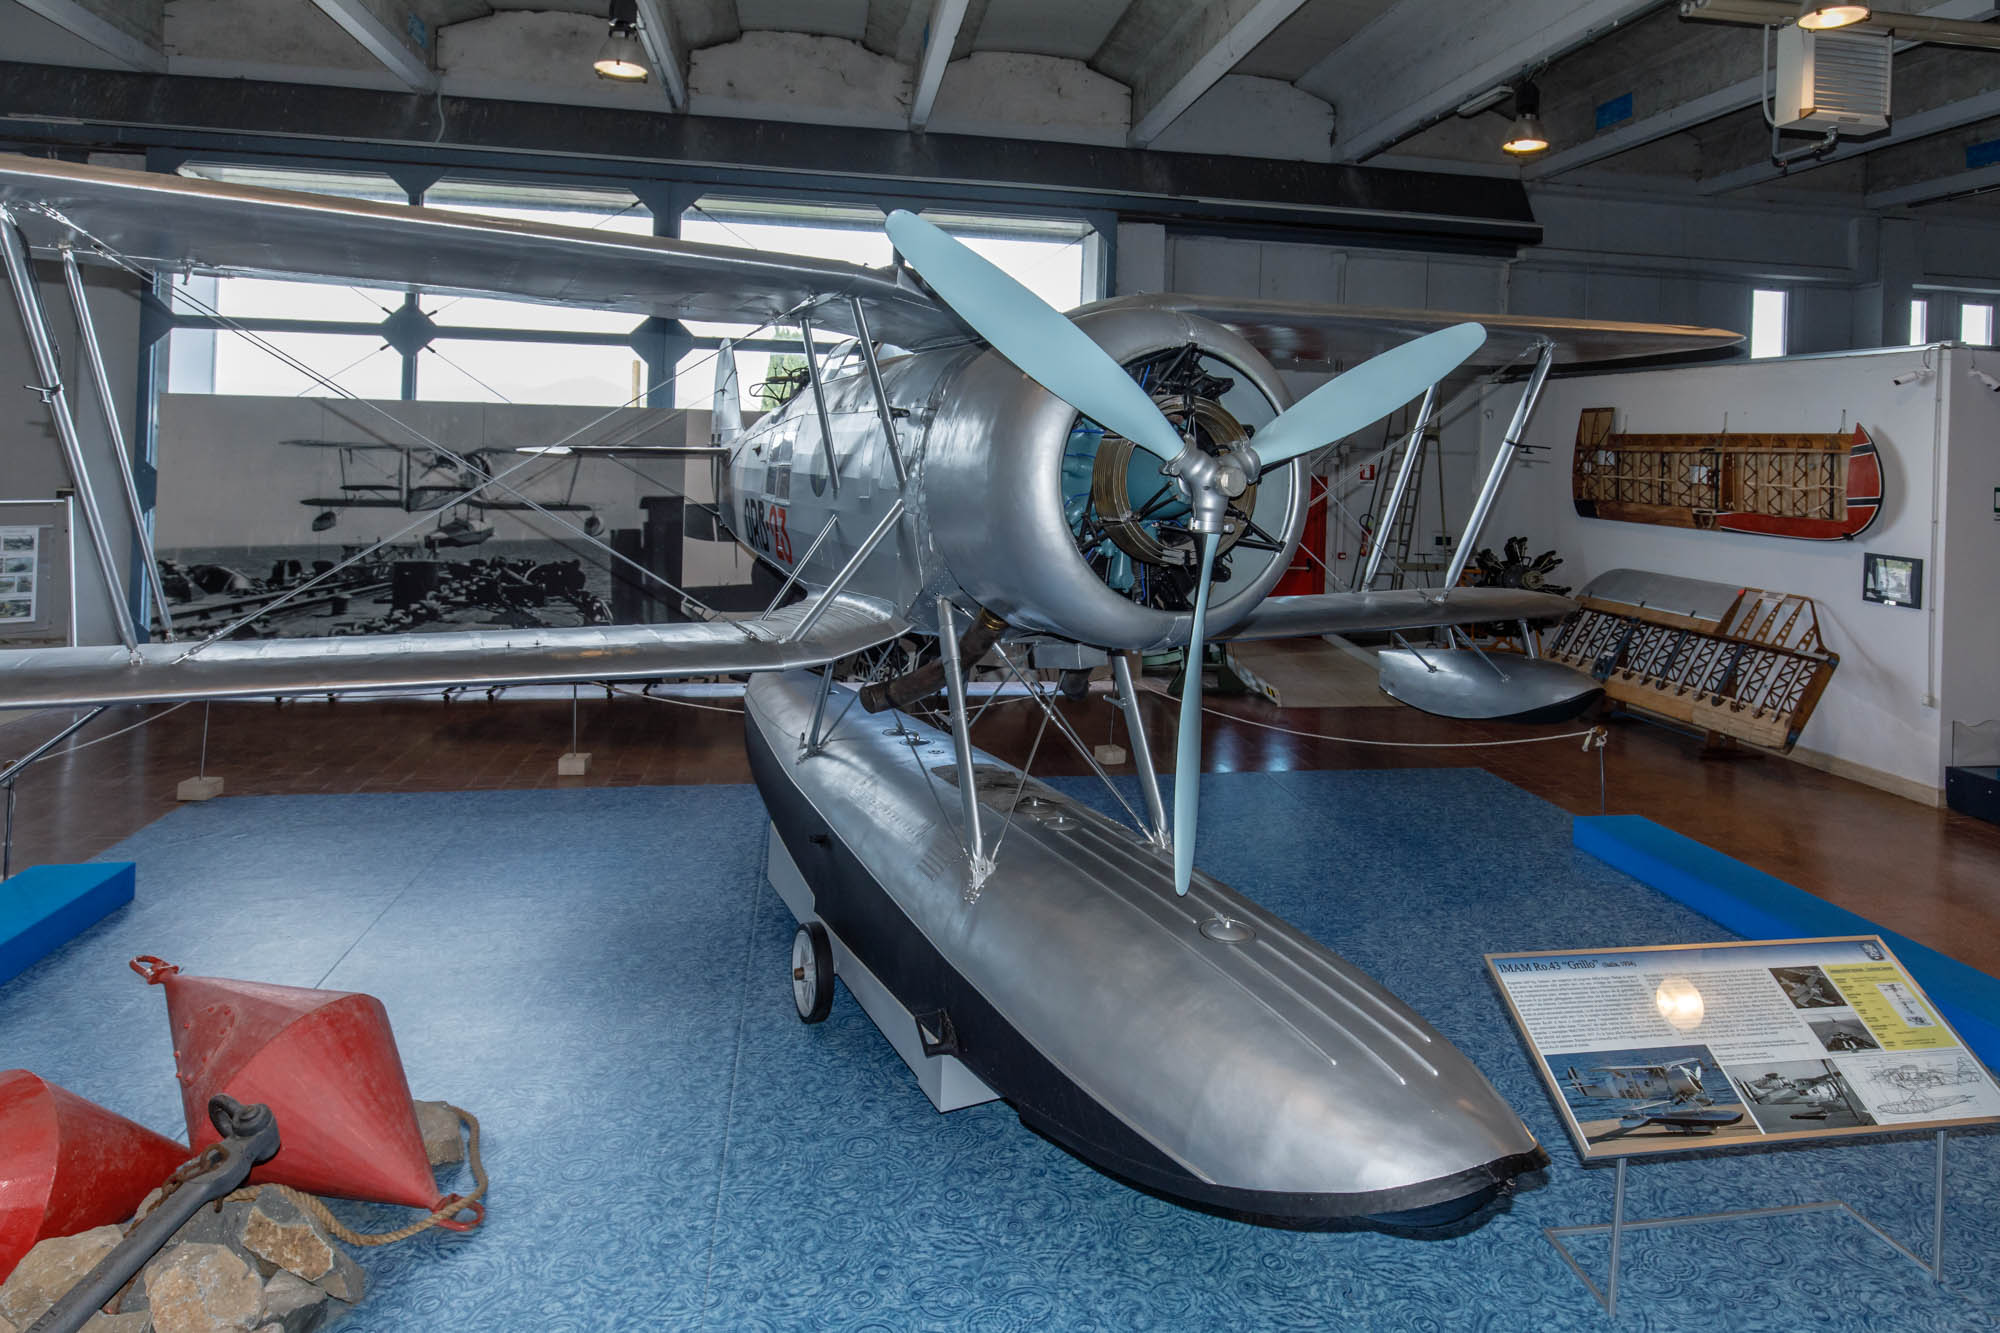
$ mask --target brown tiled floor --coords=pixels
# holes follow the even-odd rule
[[[1778,759],[1754,755],[1706,761],[1692,738],[1632,721],[1613,721],[1605,763],[1609,812],[1642,814],[1989,972],[2000,973],[2000,828],[1917,804]],[[583,699],[579,746],[594,756],[587,778],[557,779],[554,760],[570,743],[570,709],[564,698],[529,698],[217,704],[209,711],[208,768],[225,777],[229,795],[748,782],[739,721],[729,700],[705,700],[715,711],[598,692]],[[1425,742],[1513,738],[1522,730],[1445,722],[1401,708],[1276,709],[1259,699],[1217,703],[1239,720],[1211,717],[1204,765],[1212,771],[1477,765],[1577,814],[1599,809],[1598,760],[1574,742],[1469,750],[1373,749],[1261,729],[1250,720],[1342,736]],[[86,858],[174,808],[174,786],[198,769],[205,707],[193,704],[104,743],[55,754],[24,777],[19,787],[15,865]],[[1033,708],[1018,704],[996,708],[978,728],[978,744],[1017,763],[1024,759],[1035,733]],[[0,756],[18,755],[60,726],[67,714],[39,714],[0,720]],[[1112,708],[1100,695],[1065,709],[1089,741],[1123,739]],[[1035,764],[1040,775],[1085,772],[1082,760],[1050,737]],[[1171,763],[1172,705],[1155,699],[1148,712],[1155,753]],[[145,714],[120,708],[93,723],[83,738],[106,736]]]

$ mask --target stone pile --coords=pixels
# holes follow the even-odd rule
[[[105,1309],[86,1323],[84,1333],[312,1333],[337,1321],[363,1297],[365,1273],[317,1220],[274,1187],[266,1186],[253,1198],[202,1207]],[[122,1240],[125,1227],[106,1226],[72,1236],[42,1240],[22,1259],[0,1290],[0,1333],[23,1333]],[[443,1101],[417,1101],[414,1107],[428,1158],[434,1167],[463,1162],[466,1153],[459,1116]],[[157,1191],[141,1204],[139,1216],[147,1215],[158,1196]]]
[[[311,1333],[336,1321],[361,1299],[366,1286],[363,1271],[314,1219],[276,1189],[267,1186],[254,1198],[201,1208],[108,1307],[85,1326],[86,1333]],[[24,1331],[120,1241],[124,1228],[109,1225],[74,1236],[44,1240],[25,1256],[0,1291],[0,1333]]]

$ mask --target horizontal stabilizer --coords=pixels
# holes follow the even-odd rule
[[[117,645],[0,651],[0,708],[61,707],[362,691],[654,679],[797,668],[823,664],[899,637],[909,627],[880,602],[843,594],[799,642],[785,641],[815,602],[802,601],[758,620],[521,630],[503,630],[218,642],[190,657],[190,643],[141,644],[136,662]]]
[[[1442,590],[1420,588],[1266,598],[1233,628],[1213,638],[1239,641],[1419,629],[1494,621],[1545,621],[1561,618],[1577,608],[1574,602],[1560,596],[1518,589],[1460,587],[1439,601]]]

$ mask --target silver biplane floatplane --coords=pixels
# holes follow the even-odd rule
[[[1302,459],[1420,398],[1427,417],[1447,375],[1532,358],[1521,401],[1457,550],[1471,552],[1550,365],[1711,348],[1736,339],[1718,330],[1505,317],[1492,319],[1167,295],[1123,296],[1060,315],[923,219],[899,212],[886,223],[902,263],[888,269],[22,159],[0,157],[0,242],[36,348],[50,345],[24,247],[65,262],[110,260],[141,270],[294,277],[522,298],[675,319],[799,324],[810,372],[805,390],[747,430],[736,427],[733,382],[717,402],[718,515],[732,533],[810,594],[751,620],[360,638],[134,643],[0,653],[0,705],[56,707],[354,691],[747,674],[746,745],[774,825],[772,875],[800,918],[791,974],[801,1018],[824,1018],[836,966],[899,1049],[933,1072],[948,1065],[966,1100],[1003,1096],[1027,1124],[1116,1178],[1187,1204],[1298,1226],[1351,1218],[1423,1227],[1461,1219],[1546,1157],[1533,1136],[1470,1061],[1384,987],[1194,865],[1202,672],[1186,671],[1170,817],[1144,739],[1131,655],[1180,647],[1198,664],[1206,642],[1548,619],[1571,609],[1564,598],[1500,588],[1444,588],[1267,597],[1299,545],[1308,499]],[[1134,830],[973,749],[963,676],[992,651],[1010,666],[1110,653],[1147,815]],[[1397,697],[1456,716],[1553,716],[1595,689],[1579,672],[1518,656],[1502,669],[1470,649],[1422,648]],[[814,329],[855,337],[846,375],[823,374]],[[875,677],[859,694],[836,682],[832,664],[876,652]],[[1295,403],[1278,369],[1345,370]],[[948,729],[902,717],[943,691]],[[527,459],[475,479],[477,493],[504,492]],[[67,446],[78,430],[60,391],[46,395]],[[890,647],[913,636],[935,644],[917,659]],[[38,367],[52,390],[59,371],[52,350]]]

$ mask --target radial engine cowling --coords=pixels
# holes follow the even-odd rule
[[[1187,507],[1152,457],[1107,434],[989,350],[966,364],[953,388],[950,409],[931,428],[923,468],[924,509],[932,539],[955,581],[970,597],[1011,624],[1115,650],[1156,650],[1187,642],[1195,547],[1181,523]],[[1076,324],[1147,386],[1176,425],[1192,401],[1203,440],[1255,432],[1292,401],[1274,369],[1246,341],[1219,325],[1173,311],[1085,307]],[[1209,634],[1227,631],[1269,593],[1292,558],[1303,524],[1306,494],[1297,462],[1271,470],[1240,501],[1208,615]]]

